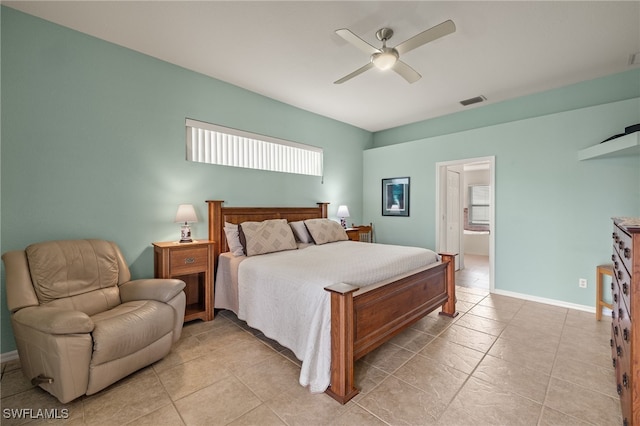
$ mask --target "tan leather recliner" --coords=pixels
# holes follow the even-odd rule
[[[67,240],[44,242],[31,245],[24,250],[7,252],[2,257],[5,264],[7,301],[22,369],[26,377],[65,403],[85,394],[91,395],[139,369],[164,357],[181,334],[185,309],[184,282],[176,279],[151,279],[131,280],[130,271],[117,245],[104,240]]]

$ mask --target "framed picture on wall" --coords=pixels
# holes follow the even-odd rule
[[[382,216],[398,216],[409,217],[410,177],[401,177],[399,178],[394,178],[382,179]]]

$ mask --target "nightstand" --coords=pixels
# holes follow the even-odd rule
[[[197,319],[208,321],[213,319],[214,290],[213,265],[213,241],[194,241],[190,243],[168,242],[154,242],[154,272],[156,278],[174,278],[182,280],[186,283],[185,291],[186,299],[185,322]]]
[[[359,235],[358,228],[346,228],[345,231],[346,232],[349,239],[349,240],[354,241],[359,241]]]

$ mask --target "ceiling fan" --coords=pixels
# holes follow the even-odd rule
[[[376,38],[382,42],[382,48],[377,48],[371,45],[347,29],[341,29],[334,31],[340,36],[348,42],[366,53],[371,55],[370,62],[353,72],[334,82],[334,84],[341,84],[350,79],[374,67],[383,70],[392,69],[401,76],[409,83],[413,83],[421,78],[421,75],[400,59],[400,55],[408,52],[434,40],[455,32],[456,28],[453,21],[449,20],[444,22],[424,31],[405,41],[393,47],[387,47],[386,43],[394,34],[392,29],[388,28],[382,28],[376,32]]]

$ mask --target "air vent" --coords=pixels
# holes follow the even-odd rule
[[[482,95],[479,96],[460,101],[460,103],[464,106],[468,106],[473,104],[482,102],[486,100],[486,97]]]

